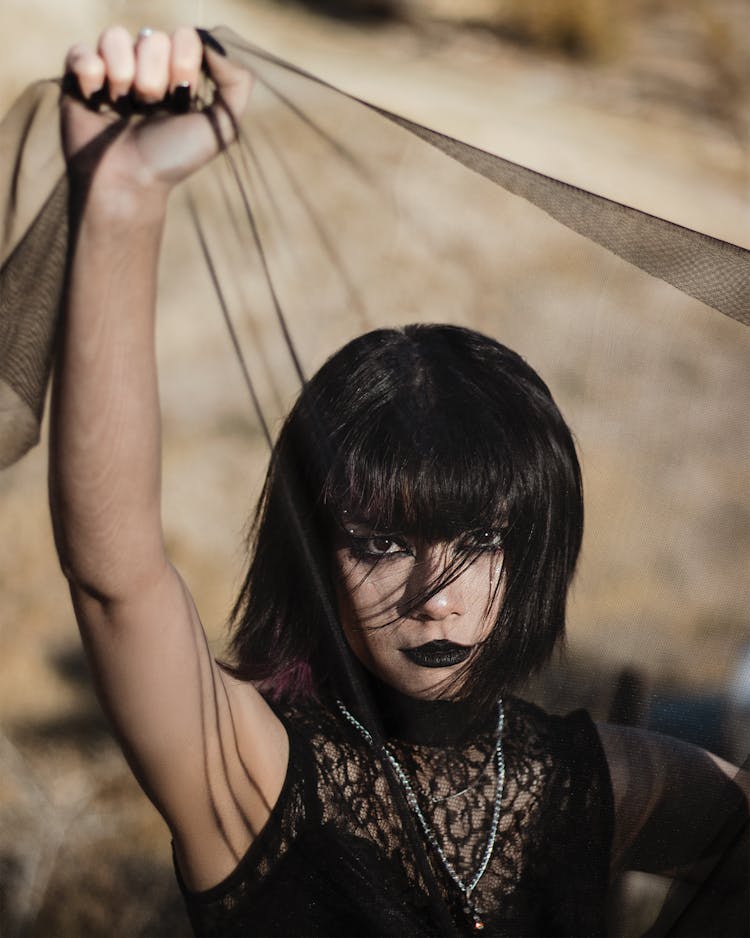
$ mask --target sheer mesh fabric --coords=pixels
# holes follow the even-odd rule
[[[0,467],[7,465],[37,442],[48,378],[51,366],[53,342],[56,329],[56,313],[63,282],[67,249],[67,184],[62,177],[64,166],[57,139],[59,90],[51,82],[31,86],[3,120],[0,130],[0,209],[2,216],[0,240]]]
[[[225,233],[217,249],[233,266],[233,276],[219,276],[224,291],[238,279],[234,225],[227,224],[227,209],[234,223],[257,198],[256,187],[277,213],[281,201],[300,202],[324,250],[325,263],[333,264],[340,285],[345,284],[348,306],[359,309],[366,277],[347,256],[345,232],[333,238],[321,221],[326,215],[315,206],[316,179],[302,187],[277,132],[297,149],[301,129],[321,146],[317,161],[336,161],[347,200],[362,182],[369,188],[368,214],[378,215],[378,202],[390,203],[388,172],[384,155],[420,140],[423,172],[432,173],[426,152],[433,148],[454,162],[537,207],[564,226],[647,273],[746,325],[750,292],[750,250],[686,228],[516,164],[348,95],[261,50],[222,26],[210,34],[235,62],[253,71],[260,86],[255,98],[266,98],[240,129],[239,158],[230,157],[229,177],[242,191],[228,197],[225,179],[221,196],[213,202],[223,205],[221,222]],[[36,442],[50,369],[54,334],[63,283],[67,241],[67,185],[58,137],[59,85],[48,82],[30,88],[0,125],[0,155],[6,168],[0,175],[0,209],[5,223],[0,241],[0,323],[7,338],[0,345],[0,467],[13,463]],[[265,252],[259,208],[253,203],[254,251]],[[420,225],[419,237],[431,240],[428,226]],[[198,224],[204,225],[211,213],[202,210]],[[219,181],[221,173],[215,168],[208,175]],[[294,312],[287,298],[286,313]],[[294,196],[279,195],[291,188]]]
[[[382,766],[362,737],[330,707],[282,710],[291,741],[289,775],[267,826],[233,874],[215,888],[196,895],[182,886],[196,933],[205,935],[274,934],[427,935],[437,931],[430,912],[432,905],[407,844]],[[506,774],[497,839],[490,862],[472,897],[485,925],[483,935],[595,935],[604,933],[603,909],[610,855],[612,807],[608,772],[591,719],[580,711],[565,718],[553,717],[522,700],[507,701],[504,743]],[[465,882],[470,881],[481,861],[490,828],[497,780],[494,764],[495,732],[488,728],[461,744],[437,747],[390,739],[388,744],[414,786],[422,810],[451,864]],[[460,934],[474,933],[474,922],[464,909],[464,898],[432,848],[426,847],[428,859],[443,899]]]

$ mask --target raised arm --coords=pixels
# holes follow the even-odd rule
[[[170,114],[128,121],[98,113],[69,98],[63,102],[62,126],[77,216],[77,236],[69,275],[52,401],[50,499],[57,546],[100,695],[134,771],[172,829],[185,876],[196,887],[209,886],[231,870],[265,820],[282,784],[287,758],[287,741],[280,723],[252,686],[230,680],[213,663],[190,595],[164,552],[160,507],[160,419],[154,341],[156,274],[166,204],[172,187],[218,152],[217,129],[227,143],[250,95],[251,77],[212,51],[210,65],[224,105],[216,109],[214,122],[199,113]],[[126,31],[116,27],[104,33],[96,51],[81,45],[71,48],[66,65],[86,97],[104,86],[113,101],[128,93],[143,103],[158,103],[178,87],[196,88],[204,50],[193,29],[142,35],[134,45]]]

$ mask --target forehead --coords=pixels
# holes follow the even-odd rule
[[[377,515],[369,517],[360,511],[344,508],[338,514],[336,520],[339,526],[344,532],[357,536],[364,536],[374,534],[395,534],[430,543],[443,543],[453,541],[468,533],[474,533],[479,530],[487,531],[496,530],[496,518],[490,518],[479,524],[467,524],[456,518],[432,518],[429,523],[415,526],[399,525],[397,519]],[[507,526],[504,522],[501,526]]]

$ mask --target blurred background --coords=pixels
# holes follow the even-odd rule
[[[528,692],[555,710],[587,705],[596,718],[612,718],[682,736],[742,763],[750,749],[750,643],[748,559],[750,555],[748,330],[681,297],[684,312],[669,291],[647,293],[593,254],[550,248],[551,264],[572,280],[594,272],[592,292],[607,290],[607,305],[589,300],[572,309],[543,288],[518,302],[523,316],[495,310],[496,241],[483,229],[484,189],[458,192],[460,249],[439,231],[431,244],[437,256],[467,263],[424,290],[413,318],[451,318],[438,303],[454,303],[458,316],[516,346],[547,378],[579,438],[588,493],[588,529],[572,606],[568,649]],[[169,28],[185,20],[209,26],[225,23],[254,42],[358,95],[534,169],[750,248],[750,8],[744,0],[340,0],[136,3],[125,0],[4,0],[0,12],[2,112],[31,80],[57,75],[67,46],[112,21]],[[46,506],[44,444],[0,478],[0,935],[188,935],[172,872],[168,833],[129,775],[94,699],[62,576],[57,570]],[[263,478],[265,453],[206,280],[195,276],[194,235],[178,210],[170,224],[161,277],[160,361],[164,415],[164,518],[169,549],[194,593],[217,654],[222,648],[225,618],[242,575],[244,526]],[[391,309],[365,317],[322,315],[331,294],[324,295],[295,333],[310,369],[364,324],[401,321]],[[618,895],[613,928],[617,934],[639,934],[647,927],[664,891],[659,881],[632,876]],[[514,248],[512,227],[501,244],[522,278],[536,276],[540,260]],[[432,226],[429,184],[422,191],[393,193]],[[274,389],[280,415],[293,398],[294,383],[281,377]],[[554,343],[539,349],[536,335],[557,331]],[[393,168],[413,184],[403,153]],[[514,289],[506,286],[502,303],[513,303]]]

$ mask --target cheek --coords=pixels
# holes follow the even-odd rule
[[[348,551],[337,552],[335,560],[335,578],[338,609],[343,633],[353,653],[369,669],[377,672],[383,653],[383,646],[387,644],[387,637],[392,631],[384,626],[396,619],[395,602],[390,598],[394,593],[394,578],[392,574],[385,575],[382,570],[352,558]]]
[[[344,622],[351,624],[373,624],[394,618],[394,611],[403,597],[409,570],[402,569],[407,562],[391,561],[373,565],[352,557],[348,551],[341,550],[336,552],[336,587],[340,613]]]
[[[474,611],[476,616],[484,619],[483,638],[493,628],[502,606],[505,589],[505,580],[504,559],[502,553],[487,555],[478,559],[464,575],[468,579],[465,588],[474,598]]]

